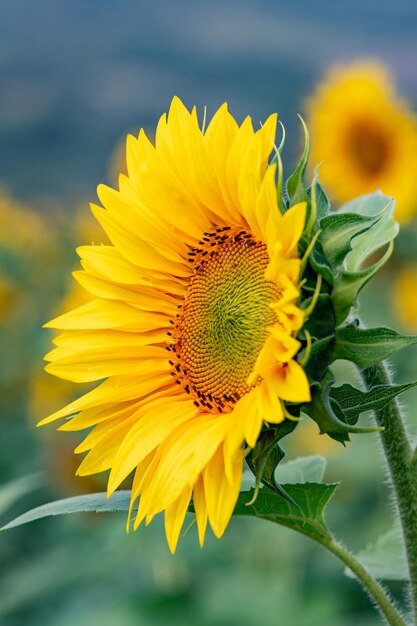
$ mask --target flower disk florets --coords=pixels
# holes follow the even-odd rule
[[[266,244],[256,240],[251,232],[224,227],[206,233],[198,246],[190,251],[189,258],[194,270],[183,304],[179,306],[172,337],[175,342],[170,348],[176,357],[171,363],[174,369],[173,376],[193,398],[196,406],[203,407],[208,411],[221,413],[231,411],[238,400],[252,389],[257,382],[248,385],[247,380],[252,371],[260,351],[268,335],[268,328],[278,320],[270,304],[279,299],[280,292],[276,284],[265,279],[265,271],[269,262]]]

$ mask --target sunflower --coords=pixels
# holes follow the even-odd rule
[[[47,372],[81,384],[106,379],[99,386],[42,421],[42,425],[60,418],[69,418],[60,428],[67,431],[91,429],[76,452],[88,452],[76,473],[83,476],[109,470],[108,496],[134,471],[128,529],[134,512],[134,529],[164,510],[166,535],[170,549],[174,551],[192,497],[200,543],[204,542],[207,521],[218,538],[222,535],[230,519],[239,494],[245,450],[254,447],[264,423],[281,423],[289,413],[284,402],[299,403],[311,400],[308,379],[296,357],[301,345],[296,338],[306,315],[299,307],[301,261],[297,247],[305,225],[306,205],[300,202],[281,214],[277,205],[276,166],[268,163],[276,134],[276,115],[272,115],[256,133],[249,117],[239,126],[223,104],[204,131],[200,129],[195,108],[191,113],[174,97],[168,116],[162,115],[157,127],[154,147],[143,131],[127,138],[127,175],[120,175],[119,191],[100,184],[97,194],[102,205],[91,208],[112,244],[78,248],[83,270],[75,272],[75,278],[94,297],[90,302],[51,321],[45,326],[63,331],[54,341],[57,347],[47,355]]]
[[[417,123],[406,104],[396,93],[388,72],[382,65],[370,62],[359,62],[346,66],[337,66],[330,69],[323,82],[319,84],[314,95],[307,102],[307,112],[312,139],[312,150],[313,162],[322,162],[320,169],[320,178],[339,202],[345,202],[357,196],[379,189],[396,198],[396,219],[407,220],[414,215],[417,209],[417,185],[415,177],[409,173],[417,170]]]

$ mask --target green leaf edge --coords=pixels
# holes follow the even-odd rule
[[[97,513],[106,512],[119,512],[129,510],[131,495],[131,490],[121,490],[114,493],[111,498],[107,498],[106,493],[102,492],[80,495],[53,501],[34,508],[20,515],[5,525],[0,530],[2,531],[6,530],[47,517],[82,512],[93,512]]]

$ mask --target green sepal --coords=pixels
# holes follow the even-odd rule
[[[367,391],[362,391],[353,387],[349,384],[344,384],[339,387],[333,387],[330,392],[331,398],[335,399],[342,410],[346,419],[351,420],[357,420],[360,414],[369,410],[378,410],[382,409],[392,400],[400,394],[416,386],[417,386],[417,380],[416,382],[400,385],[378,385]]]
[[[393,198],[385,195],[378,191],[361,197],[360,197],[342,206],[339,211],[344,214],[352,212],[369,218],[377,218],[375,223],[369,231],[358,236],[352,241],[352,249],[346,259],[346,264],[345,268],[349,271],[355,271],[360,269],[365,261],[379,249],[395,239],[399,231],[399,225],[394,219],[394,211],[395,203]]]
[[[361,368],[368,368],[386,359],[397,351],[407,346],[412,345],[417,343],[417,335],[406,336],[388,328],[381,327],[366,329],[359,327],[357,321],[336,329],[334,348],[332,353],[331,360],[344,359],[353,362]]]
[[[316,274],[320,274],[331,287],[334,283],[334,277],[333,273],[332,268],[329,263],[324,254],[323,248],[319,238],[316,242],[309,258],[309,263]]]
[[[323,188],[320,183],[318,175],[318,166],[314,170],[314,175],[311,187],[309,191],[311,199],[312,208],[315,215],[316,222],[319,224],[321,220],[329,214],[331,209],[331,205],[329,200]]]
[[[324,337],[314,342],[311,347],[307,362],[302,366],[305,372],[311,385],[315,383],[320,383],[328,368],[333,348],[334,339],[334,335],[330,336]],[[305,351],[300,353],[300,359],[302,359]]]
[[[297,506],[275,478],[275,471],[280,461],[284,458],[285,454],[278,442],[285,436],[293,431],[297,425],[296,421],[286,420],[275,428],[271,428],[263,431],[258,439],[256,446],[250,451],[246,458],[246,462],[253,473],[255,477],[255,486],[254,497],[256,498],[258,492],[261,484],[265,485],[295,506]]]
[[[283,188],[283,165],[279,149],[276,156],[277,170],[277,201],[279,209],[282,215],[285,211],[287,206],[284,199]]]
[[[343,264],[343,269],[350,272],[360,271],[365,261],[377,251],[396,238],[399,228],[393,217],[394,203],[392,198],[377,192],[359,198],[341,207],[337,213],[323,218],[320,222],[321,233],[320,238],[324,253],[330,263],[335,269]]]
[[[322,216],[317,212],[317,221],[320,232],[318,239],[310,255],[309,264],[316,274],[320,274],[331,288],[337,326],[343,323],[356,303],[360,291],[375,274],[387,261],[393,251],[393,241],[398,233],[398,226],[393,217],[393,199],[376,192],[360,198],[342,207],[337,213],[322,215],[329,209],[324,199],[321,203]],[[388,244],[388,246],[381,258],[370,266],[365,268],[365,262]],[[314,206],[319,207],[316,198],[318,190],[314,187]]]
[[[358,296],[360,292],[370,279],[375,275],[377,271],[383,267],[391,255],[393,250],[393,242],[391,241],[385,253],[376,263],[362,271],[352,272],[343,270],[339,272],[334,284],[334,288],[332,294],[333,305],[336,317],[336,321],[337,325],[341,324],[347,317],[351,309],[355,305]]]
[[[337,401],[332,395],[332,388],[334,381],[333,375],[329,369],[320,384],[312,388],[312,401],[302,406],[302,410],[318,424],[321,434],[325,433],[342,444],[350,440],[349,434],[354,433],[365,433],[378,432],[381,428],[373,427],[362,427],[356,426],[357,417],[346,416]]]
[[[306,341],[306,346],[299,354],[299,360],[302,364],[311,385],[320,382],[328,368],[333,350],[335,326],[335,319],[331,297],[325,293],[321,293],[318,297],[314,308],[299,334],[298,338],[305,342],[309,333],[312,342],[309,347]],[[307,308],[311,300],[311,296],[302,302],[303,308]]]
[[[270,165],[277,164],[277,201],[280,212],[284,213],[287,208],[287,201],[284,194],[283,169],[283,165],[281,156],[285,143],[286,134],[284,125],[279,121],[282,131],[282,137],[279,146],[274,148],[275,150],[274,156],[271,160]]]
[[[299,202],[304,201],[308,202],[309,207],[311,211],[311,206],[309,202],[309,198],[305,187],[304,180],[305,174],[310,152],[310,136],[306,125],[303,119],[299,115],[303,128],[305,140],[304,149],[300,159],[294,171],[286,181],[286,189],[291,206]],[[307,224],[309,221],[309,215],[307,215],[306,222]]]
[[[318,297],[313,311],[304,325],[303,329],[308,331],[313,338],[319,339],[333,335],[335,330],[335,317],[331,297],[327,294],[321,293]],[[303,308],[307,308],[311,300],[309,298],[303,302]]]
[[[348,254],[352,249],[351,243],[353,238],[367,230],[377,221],[377,218],[372,218],[352,213],[337,213],[323,218],[320,223],[320,227],[322,231],[319,237],[325,257],[333,268],[339,267],[343,262]]]
[[[319,542],[331,538],[323,517],[325,507],[333,495],[338,484],[310,483],[282,485],[291,499],[296,503],[297,507],[267,488],[261,489],[254,501],[254,490],[241,493],[234,511],[234,515],[253,516],[280,524],[293,529]]]

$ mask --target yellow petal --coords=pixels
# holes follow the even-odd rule
[[[113,246],[82,246],[77,248],[77,252],[82,260],[82,266],[90,275],[97,275],[119,284],[135,286],[138,289],[154,289],[169,294],[173,294],[183,296],[186,290],[187,278],[180,278],[169,276],[150,270],[146,270],[136,267],[123,257],[120,254]]]
[[[150,346],[145,346],[141,348],[122,348],[118,350],[99,349],[82,351],[75,355],[65,356],[50,363],[45,367],[46,371],[64,379],[76,382],[90,382],[111,376],[130,375],[144,376],[150,371],[169,372],[171,367],[166,358],[166,351],[161,348]]]
[[[154,372],[152,375],[144,377],[130,376],[115,376],[105,381],[89,392],[39,422],[37,426],[41,426],[51,422],[79,412],[86,409],[111,404],[138,399],[161,387],[172,383],[171,377],[165,372]]]
[[[98,298],[106,299],[124,302],[135,307],[145,311],[153,311],[158,312],[162,310],[172,318],[175,317],[178,302],[172,296],[159,291],[143,288],[137,291],[135,288],[117,285],[107,280],[90,275],[84,271],[74,271],[73,275],[77,282],[94,296]]]
[[[239,494],[242,476],[243,462],[243,451],[235,460],[233,467],[233,484],[229,483],[224,470],[223,451],[220,446],[204,471],[204,486],[207,505],[208,517],[213,532],[218,539],[222,536],[231,517]]]
[[[67,349],[68,354],[89,349],[105,348],[132,347],[140,347],[155,344],[165,343],[167,337],[165,329],[145,332],[141,333],[131,332],[127,332],[111,329],[106,330],[95,330],[65,331],[53,339],[53,343],[59,347]]]
[[[207,509],[205,497],[203,477],[200,475],[197,480],[195,484],[193,496],[193,501],[195,512],[197,524],[200,547],[203,547],[204,543],[207,524],[208,518],[207,513]]]
[[[311,400],[310,388],[306,374],[300,365],[295,360],[291,360],[283,366],[276,369],[274,379],[274,386],[279,397],[284,400],[292,402],[307,402]]]
[[[281,402],[278,397],[278,393],[274,386],[274,380],[264,380],[255,391],[256,391],[257,406],[260,414],[264,422],[271,423],[281,423],[285,418]]]
[[[175,438],[166,441],[163,447],[161,459],[152,479],[148,494],[144,494],[149,501],[149,510],[151,514],[157,514],[177,498],[187,484],[195,484],[199,475],[207,464],[225,436],[225,430],[229,420],[226,416],[214,416],[209,414],[195,417],[175,431]],[[170,477],[168,482],[166,476]]]
[[[179,259],[177,262],[167,258],[151,245],[141,238],[139,232],[134,233],[127,229],[123,220],[96,205],[91,205],[91,210],[97,220],[101,225],[116,248],[128,261],[140,268],[154,270],[158,272],[180,276],[189,276],[189,269],[185,263]]]
[[[63,330],[79,330],[118,329],[144,331],[153,330],[159,328],[169,328],[169,316],[162,313],[148,312],[141,311],[123,302],[107,301],[97,299],[60,316],[45,324],[45,328],[53,328]]]
[[[284,213],[282,223],[282,231],[280,239],[283,245],[283,249],[288,257],[298,256],[298,243],[305,226],[306,212],[307,206],[305,202],[301,202],[291,207]]]
[[[149,402],[144,408],[139,410],[137,414],[137,421],[121,444],[110,475],[108,489],[111,494],[119,485],[141,461],[146,456],[156,447],[160,445],[178,426],[187,422],[196,415],[197,409],[190,400],[180,397],[169,402],[160,399],[156,402]]]
[[[140,405],[140,401],[132,402],[125,402],[119,405],[111,405],[108,407],[98,407],[84,410],[72,419],[65,422],[60,426],[58,430],[69,431],[76,431],[86,429],[101,423],[105,422],[107,423],[115,419],[121,420],[131,415]],[[89,434],[84,441],[82,445],[87,445],[86,450],[90,449],[88,441]]]
[[[183,491],[176,501],[166,508],[165,513],[165,528],[167,540],[171,553],[174,553],[176,549],[180,532],[184,522],[191,496],[192,488],[188,486]]]

